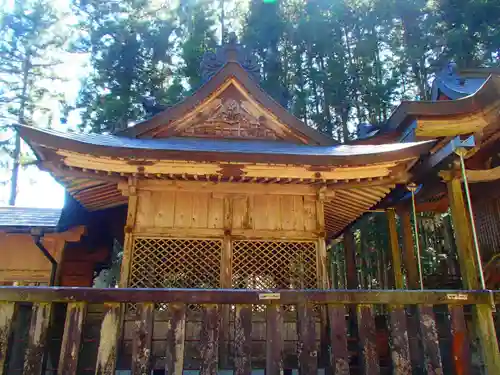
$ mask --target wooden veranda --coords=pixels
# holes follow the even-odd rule
[[[129,302],[137,305],[138,313],[133,322],[133,334],[126,343],[130,348],[129,356],[119,366],[131,368],[131,374],[150,374],[153,369],[163,369],[169,374],[182,374],[185,367],[184,361],[187,342],[186,314],[192,304],[199,305],[202,322],[200,329],[200,343],[197,356],[200,374],[216,374],[219,370],[219,352],[224,344],[232,353],[231,369],[237,374],[250,374],[257,361],[266,374],[280,374],[291,365],[283,355],[284,347],[291,339],[284,333],[283,316],[291,311],[296,315],[297,362],[293,365],[302,374],[317,374],[320,367],[334,374],[380,374],[381,370],[374,310],[382,309],[388,312],[388,328],[391,344],[391,362],[388,367],[392,374],[411,374],[413,369],[408,342],[415,338],[408,336],[405,307],[414,309],[418,318],[419,339],[418,344],[422,345],[426,374],[454,373],[459,374],[471,374],[471,353],[463,318],[465,309],[472,306],[480,312],[477,318],[486,321],[494,303],[500,304],[500,293],[488,291],[376,291],[354,290],[320,291],[277,290],[270,292],[243,290],[96,289],[86,288],[1,287],[0,291],[3,301],[0,305],[0,373],[39,374],[54,351],[52,346],[60,346],[45,373],[72,374],[89,373],[114,375],[119,353],[124,348],[118,344],[121,333],[121,315]],[[13,316],[27,304],[32,306],[28,337],[24,347],[24,363],[22,369],[2,368],[12,355],[9,351],[8,338],[16,323]],[[78,358],[87,354],[79,349],[88,334],[89,310],[95,310],[99,305],[104,312],[100,327],[100,336],[92,361],[82,365]],[[443,333],[438,330],[435,314],[436,307],[444,309],[454,316],[450,323],[450,349],[453,356],[452,363],[442,364]],[[359,364],[352,361],[351,329],[346,316],[351,309],[356,317],[360,348]],[[226,342],[222,336],[220,323],[223,306],[230,306],[234,314],[234,332]],[[59,337],[50,331],[55,306],[63,303],[67,310],[64,330]],[[256,337],[252,329],[252,315],[257,307],[265,310],[265,337]],[[316,309],[328,320],[328,330],[323,333],[314,318]],[[265,358],[255,358],[254,344],[264,342]],[[168,308],[167,317],[161,315],[155,307],[165,303]],[[488,334],[480,329],[479,333],[488,345]]]

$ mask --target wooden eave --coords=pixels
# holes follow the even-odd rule
[[[336,143],[334,140],[308,126],[290,113],[267,94],[259,86],[237,62],[227,62],[220,71],[192,95],[187,98],[183,101],[160,113],[148,120],[122,131],[118,132],[117,135],[138,138],[150,137],[154,136],[156,130],[161,127],[167,126],[181,119],[190,113],[196,112],[196,108],[202,105],[213,97],[226,85],[232,82],[237,86],[241,87],[243,92],[253,99],[277,121],[287,127],[301,139],[302,143],[322,145],[332,145]]]
[[[398,184],[408,182],[408,170],[421,156],[429,151],[432,142],[369,146],[320,146],[298,145],[275,142],[244,142],[214,143],[210,141],[180,141],[172,144],[166,139],[134,139],[112,136],[65,134],[22,126],[17,128],[21,135],[36,152],[42,168],[52,173],[85,208],[92,211],[126,204],[127,198],[119,188],[131,177],[141,181],[162,182],[162,188],[185,189],[189,185],[191,189],[214,190],[227,189],[246,193],[314,195],[322,191],[325,195],[325,226],[328,236],[334,236],[380,201]],[[207,150],[207,145],[228,147],[225,151]],[[237,153],[235,146],[249,148]],[[172,149],[173,144],[183,149]],[[198,148],[184,147],[195,144]],[[162,149],[166,144],[170,149]]]
[[[39,129],[27,126],[17,126],[20,135],[32,148],[40,160],[49,160],[56,162],[70,154],[122,161],[141,169],[161,161],[183,161],[207,163],[247,163],[280,164],[302,166],[316,166],[326,168],[342,166],[361,166],[417,158],[429,151],[431,142],[378,145],[359,145],[355,146],[345,145],[323,146],[299,145],[284,142],[207,140],[181,138],[155,139],[135,139],[108,135],[64,133],[45,129]]]

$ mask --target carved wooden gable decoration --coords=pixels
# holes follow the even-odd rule
[[[241,87],[236,80],[232,79],[224,85],[214,97],[208,99],[189,112],[182,118],[176,120],[165,126],[159,127],[153,136],[158,139],[171,136],[180,137],[190,137],[220,139],[244,139],[255,140],[288,141],[296,143],[308,143],[302,134],[294,134],[293,130],[276,119]]]
[[[224,100],[218,99],[214,100],[211,110],[207,119],[194,124],[180,131],[177,135],[182,136],[187,136],[217,138],[250,139],[273,140],[282,139],[282,135],[264,125],[260,122],[259,118],[253,115],[248,108],[250,104],[230,98],[229,98]]]

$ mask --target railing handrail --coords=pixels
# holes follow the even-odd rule
[[[143,302],[162,303],[213,304],[258,304],[263,305],[272,303],[287,304],[313,303],[320,304],[374,304],[415,305],[419,304],[434,305],[444,304],[451,305],[486,304],[500,303],[500,291],[482,290],[338,290],[252,290],[230,289],[185,289],[157,288],[153,289],[139,288],[112,288],[100,289],[96,288],[50,287],[17,287],[1,286],[0,291],[0,301],[9,302],[50,302],[125,303],[139,303]]]

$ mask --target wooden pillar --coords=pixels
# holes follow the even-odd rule
[[[345,254],[345,259],[347,278],[347,289],[358,289],[358,284],[356,268],[356,253],[354,236],[351,228],[345,229],[344,235],[343,242]]]
[[[409,343],[408,337],[406,315],[404,306],[400,305],[390,305],[389,312],[391,352],[391,356],[393,360],[394,374],[401,375],[411,375],[412,371]],[[396,289],[404,289],[404,283],[402,269],[402,263],[399,245],[395,210],[391,208],[386,211],[387,216],[392,264],[394,278],[393,283]]]
[[[418,289],[420,288],[418,272],[417,260],[415,255],[413,235],[411,220],[411,209],[408,207],[404,207],[399,213],[400,218],[401,222],[401,226],[403,237],[403,257],[404,263],[407,273],[407,280],[409,289]]]
[[[317,284],[319,289],[330,289],[332,281],[330,275],[327,260],[326,241],[326,234],[324,208],[325,196],[324,189],[320,190],[317,195],[316,204],[316,224],[318,235],[316,250],[317,268],[317,273],[318,277]],[[327,307],[326,305],[321,308],[320,315],[320,344],[321,349],[319,355],[319,360],[321,364],[328,363],[329,353],[327,348],[329,347],[329,327],[328,320]],[[303,324],[299,323],[299,328],[304,328]]]
[[[135,226],[137,209],[138,203],[138,199],[135,179],[130,179],[127,191],[122,192],[129,197],[127,216],[126,223],[124,230],[125,230],[122,262],[121,267],[119,287],[123,288],[128,287],[130,272],[130,268],[133,249],[133,231]]]
[[[224,236],[222,246],[222,250],[220,274],[220,288],[232,288],[232,242],[231,238],[232,222],[232,200],[231,196],[224,196],[223,201],[224,219],[223,217],[224,231]],[[229,368],[230,332],[230,305],[221,305],[221,324],[219,329],[219,333],[221,341],[219,347],[220,368]]]
[[[450,178],[447,182],[448,193],[453,223],[455,230],[455,235],[461,274],[464,286],[468,289],[480,289],[474,245],[470,224],[461,186],[461,180],[457,178]]]
[[[318,285],[319,289],[326,289],[330,288],[331,282],[329,275],[328,268],[327,260],[326,241],[325,221],[324,212],[324,201],[325,197],[323,192],[319,192],[316,202],[316,212],[317,230],[319,234],[318,238],[317,249],[317,263]]]
[[[390,248],[391,252],[392,266],[394,278],[394,285],[396,289],[403,289],[404,286],[402,270],[402,263],[397,231],[396,216],[395,210],[391,208],[387,210],[388,227],[389,231]]]
[[[464,199],[461,180],[451,175],[447,180],[448,193],[454,228],[455,230],[456,242],[463,285],[468,289],[480,289],[480,283],[478,279],[478,274],[479,270],[477,265],[473,239],[472,229]],[[489,305],[474,305],[472,308],[473,319],[477,336],[479,340],[485,367],[488,374],[500,374],[500,357],[495,327],[492,314],[492,307]]]
[[[411,207],[406,206],[398,210],[402,233],[403,260],[406,271],[408,289],[419,289],[420,287],[417,260],[415,254],[415,250],[412,225],[411,220]],[[423,350],[421,343],[419,329],[419,322],[420,314],[417,307],[413,306],[409,306],[407,310],[408,315],[407,324],[411,362],[412,367],[417,371],[422,370],[423,356]]]

